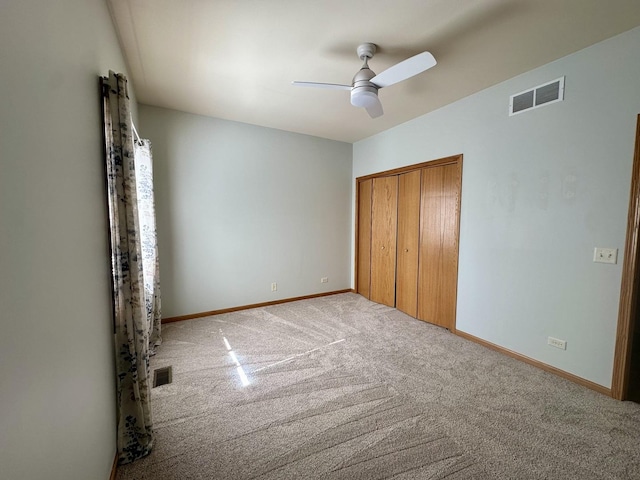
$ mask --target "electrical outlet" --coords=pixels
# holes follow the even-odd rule
[[[567,342],[564,340],[559,339],[552,337],[548,337],[547,343],[551,346],[564,350],[566,350],[566,346]]]
[[[271,285],[271,291],[273,292],[277,291],[277,284],[276,282],[272,282]]]
[[[594,250],[594,257],[593,261],[599,263],[617,264],[617,249],[611,248],[606,248],[596,247]]]
[[[328,277],[322,277],[320,281],[322,282],[320,283],[328,283]]]

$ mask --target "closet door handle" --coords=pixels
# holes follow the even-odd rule
[[[409,249],[404,249],[405,252],[409,252]]]
[[[385,246],[382,246],[381,249],[384,250],[385,248]]]

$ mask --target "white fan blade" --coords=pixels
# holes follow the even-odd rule
[[[383,109],[382,105],[379,99],[377,98],[376,97],[377,102],[373,105],[366,108],[367,113],[368,113],[371,118],[376,118],[382,116],[384,112]]]
[[[423,52],[394,65],[372,78],[370,81],[379,87],[386,87],[407,79],[435,66],[437,62],[431,53],[427,52]]]
[[[350,85],[346,85],[327,83],[307,82],[297,81],[293,81],[291,85],[306,87],[325,88],[330,89],[351,90],[352,87]]]

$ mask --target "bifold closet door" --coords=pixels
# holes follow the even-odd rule
[[[370,297],[371,241],[371,207],[372,179],[358,182],[358,244],[357,273],[357,292],[369,300]]]
[[[457,287],[459,213],[460,209],[459,186],[461,181],[459,163],[422,169],[420,225],[420,241],[418,287],[418,318],[425,321],[450,329],[455,326],[455,318]]]
[[[371,222],[371,239],[370,300],[393,307],[395,306],[396,250],[397,230],[397,209],[398,177],[394,176],[374,178],[372,185]]]
[[[397,263],[396,286],[396,308],[413,317],[417,317],[419,227],[420,221],[421,170],[412,171],[398,176],[398,214],[397,237]]]

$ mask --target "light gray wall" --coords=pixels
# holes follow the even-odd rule
[[[460,153],[464,154],[457,323],[458,329],[610,388],[618,308],[636,120],[640,107],[640,29],[636,29],[498,85],[354,145],[354,177]],[[565,101],[511,117],[507,116],[509,96],[564,75],[566,79]],[[592,263],[595,246],[619,248],[620,257],[617,266]],[[566,352],[546,345],[547,335],[568,341]]]
[[[151,140],[153,148],[163,311],[164,318],[342,289],[350,288],[350,243],[351,221],[349,208],[352,192],[352,145],[304,135],[140,105],[140,133]],[[271,292],[271,282],[277,282],[277,292]],[[320,283],[321,277],[328,277],[329,283]]]
[[[0,7],[0,234],[0,476],[4,479],[108,479],[115,453],[115,380],[111,325],[110,286],[98,76],[111,70],[124,71],[125,66],[104,0],[59,0],[55,1],[2,0]]]

